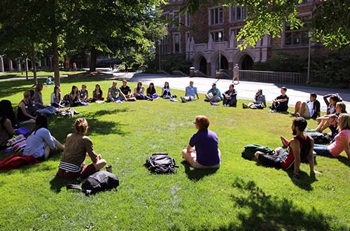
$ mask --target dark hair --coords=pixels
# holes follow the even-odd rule
[[[297,126],[299,130],[301,132],[303,132],[307,126],[307,121],[302,117],[298,117],[293,120],[293,124],[296,128]]]
[[[52,93],[56,94],[56,90],[59,89],[59,86],[56,85],[54,88],[54,92]]]
[[[337,95],[331,95],[330,98],[331,99],[335,102],[335,105],[337,102],[341,102],[343,100]]]
[[[48,121],[47,116],[39,114],[40,115],[37,115],[35,123],[35,126],[33,131],[34,133],[41,128],[48,128]]]
[[[282,90],[287,91],[287,88],[285,87],[281,87]]]
[[[72,87],[71,94],[75,93],[74,92],[74,89],[77,88],[74,84]]]
[[[164,87],[162,88],[169,89],[169,82],[166,81],[164,84]]]
[[[315,93],[311,93],[310,96],[315,98],[316,99],[317,98],[317,94]]]

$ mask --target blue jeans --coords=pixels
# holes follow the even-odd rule
[[[333,157],[329,151],[329,150],[327,145],[315,144],[314,145],[314,151],[315,151],[317,155],[332,157]]]

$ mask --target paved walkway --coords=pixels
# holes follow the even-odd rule
[[[216,79],[210,78],[192,77],[194,78],[186,77],[176,77],[164,75],[144,74],[136,74],[130,73],[126,74],[119,73],[114,75],[116,78],[125,78],[132,82],[140,81],[148,85],[151,81],[157,86],[162,87],[165,81],[169,82],[171,88],[180,90],[184,90],[186,86],[188,86],[190,80],[194,81],[194,87],[195,85],[200,93],[206,93],[211,88],[211,84],[216,81]],[[350,111],[350,89],[336,89],[318,88],[301,86],[291,85],[285,85],[288,89],[287,94],[290,98],[289,105],[293,107],[298,100],[303,102],[309,99],[309,93],[314,92],[318,95],[318,99],[321,103],[321,110],[326,111],[326,106],[323,100],[323,95],[331,93],[339,93],[340,95],[348,106]],[[240,84],[234,86],[237,91],[239,99],[248,99],[252,100],[257,90],[262,88],[267,101],[270,102],[281,93],[279,88],[283,86],[279,84],[267,83],[241,81]],[[232,81],[227,79],[217,81],[217,87],[223,92],[227,90]]]

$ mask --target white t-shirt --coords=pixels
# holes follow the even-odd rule
[[[314,113],[314,102],[308,101],[307,104],[309,111],[311,117]]]

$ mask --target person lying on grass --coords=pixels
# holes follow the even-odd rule
[[[202,115],[198,115],[200,116],[196,116],[194,124],[198,130],[196,134],[191,137],[188,147],[182,151],[183,158],[194,168],[202,169],[209,168],[220,168],[220,151],[218,147],[218,138],[216,134],[212,131],[208,129],[210,123],[207,117]]]
[[[327,156],[332,157],[339,157],[341,153],[341,152],[345,151],[347,155],[348,159],[350,159],[350,114],[346,113],[343,113],[339,115],[338,120],[338,128],[339,132],[335,137],[333,142],[329,146],[325,145],[321,145],[315,144],[314,149],[315,152],[319,155]]]
[[[102,157],[101,155],[95,153],[93,148],[93,144],[91,140],[86,134],[88,130],[88,121],[84,118],[77,118],[74,124],[75,132],[67,135],[64,151],[61,159],[57,176],[62,177],[68,179],[85,178],[101,169],[106,165],[106,161]],[[89,155],[92,161],[91,165],[85,166],[84,162],[87,155]]]
[[[32,133],[28,137],[26,141],[26,145],[23,151],[23,156],[32,156],[38,160],[41,161],[47,160],[51,151],[63,151],[64,147],[62,144],[53,137],[48,129],[48,120],[46,116],[39,114],[36,118],[35,127]]]
[[[313,177],[315,176],[313,151],[314,143],[313,139],[309,135],[304,135],[304,131],[307,126],[307,122],[303,117],[298,117],[293,120],[291,128],[294,136],[296,137],[289,141],[281,136],[281,139],[284,147],[280,147],[276,149],[274,155],[270,155],[257,151],[255,154],[255,160],[260,163],[266,166],[274,167],[279,168],[288,169],[294,165],[293,170],[293,180],[297,179],[300,168],[300,163],[303,162],[309,163],[310,171],[310,176]],[[288,147],[288,149],[284,148]]]

